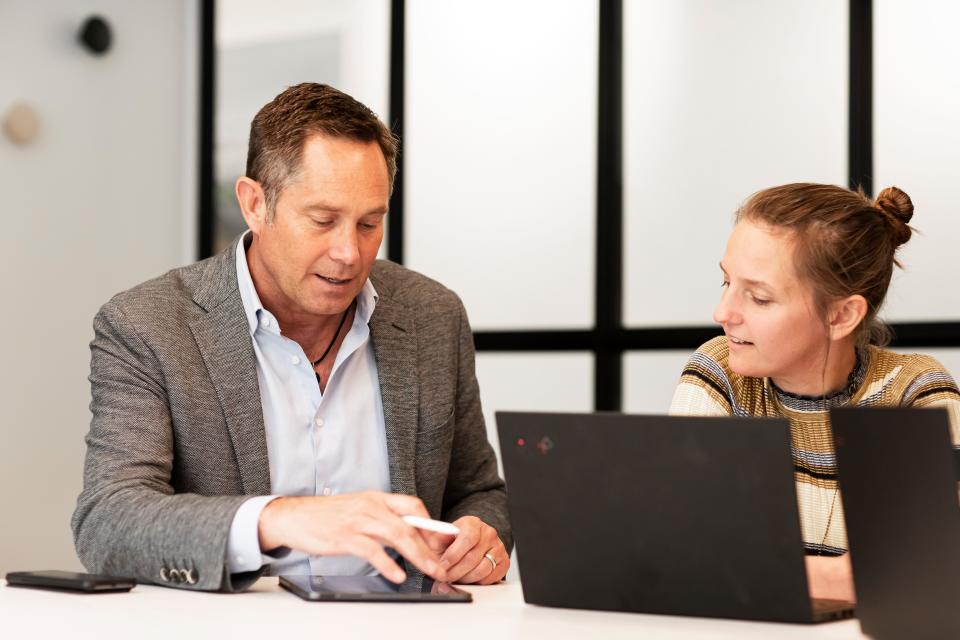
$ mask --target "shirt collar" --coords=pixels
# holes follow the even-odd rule
[[[357,297],[357,315],[363,320],[364,324],[368,324],[377,304],[379,300],[379,295],[368,277]]]
[[[238,242],[236,254],[236,267],[239,291],[251,335],[255,333],[259,323],[259,314],[264,313],[270,313],[262,304],[251,277],[245,251],[252,241],[252,232],[248,229],[241,237]],[[364,324],[368,324],[380,297],[368,277],[357,297],[357,316],[363,320]]]

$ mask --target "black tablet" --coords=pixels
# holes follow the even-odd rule
[[[302,598],[311,601],[329,601],[348,602],[352,601],[373,602],[472,602],[472,595],[447,583],[436,582],[428,578],[418,579],[410,579],[400,584],[395,584],[380,576],[332,576],[282,575],[279,580],[282,587]]]

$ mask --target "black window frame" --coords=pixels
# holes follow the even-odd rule
[[[594,410],[621,411],[623,403],[623,356],[635,351],[693,350],[722,331],[716,326],[671,326],[632,329],[623,323],[623,106],[623,0],[599,0],[598,133],[597,137],[596,202],[595,326],[588,330],[546,330],[526,329],[474,332],[475,348],[481,352],[588,352],[594,356]],[[849,23],[848,183],[851,188],[862,187],[868,194],[873,192],[873,0],[849,0]],[[200,0],[200,108],[199,123],[198,254],[201,259],[212,254],[215,219],[214,181],[215,33],[215,0]],[[405,68],[405,0],[391,0],[390,36],[389,125],[404,143]],[[892,323],[894,337],[891,346],[903,348],[960,348],[960,321]],[[403,153],[399,155],[387,235],[387,257],[398,263],[404,263]]]

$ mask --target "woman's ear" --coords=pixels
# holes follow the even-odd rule
[[[845,338],[855,331],[867,314],[868,304],[864,297],[858,294],[835,301],[830,305],[829,322],[830,339],[835,341]]]
[[[255,234],[259,234],[263,226],[267,223],[266,216],[266,207],[265,196],[260,183],[245,176],[240,176],[235,183],[235,192],[242,215],[248,226]]]

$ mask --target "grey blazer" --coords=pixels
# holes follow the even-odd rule
[[[92,572],[134,576],[139,580],[192,589],[236,591],[247,588],[261,573],[230,575],[226,568],[226,544],[233,515],[247,496],[270,494],[271,484],[255,356],[238,289],[233,245],[213,258],[175,270],[115,296],[96,314],[91,349],[92,423],[88,434],[83,487],[72,521],[76,550],[84,565]],[[503,480],[499,479],[495,455],[487,440],[475,375],[472,336],[462,304],[454,293],[425,277],[390,262],[378,261],[369,275],[380,297],[369,324],[380,381],[393,492],[420,496],[432,517],[450,520],[473,514],[494,527],[509,550],[512,545]],[[172,570],[187,570],[194,583],[187,580],[164,582]]]

